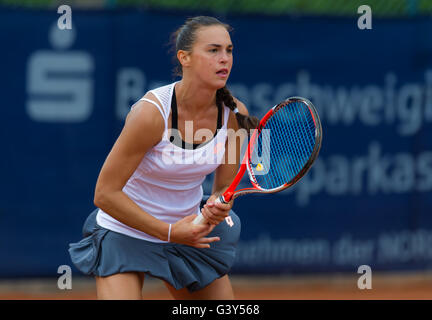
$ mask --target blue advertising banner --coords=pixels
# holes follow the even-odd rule
[[[369,265],[374,270],[423,270],[432,268],[432,141],[430,132],[432,120],[432,21],[428,19],[373,19],[373,30],[359,30],[356,18],[314,18],[229,16],[222,19],[233,26],[234,65],[229,82],[230,90],[258,117],[280,100],[295,95],[309,98],[317,108],[323,124],[323,145],[318,159],[308,174],[294,187],[276,195],[249,195],[236,200],[234,209],[242,221],[242,233],[233,273],[356,272],[359,265]],[[67,252],[68,244],[80,240],[82,224],[93,208],[94,188],[99,171],[122,126],[129,108],[148,90],[174,81],[172,58],[168,44],[170,34],[185,21],[186,15],[136,11],[73,11],[72,30],[60,30],[57,25],[57,11],[4,10],[0,11],[1,117],[2,156],[0,162],[2,173],[0,212],[0,277],[55,276],[59,265],[72,265]],[[208,194],[212,183],[210,176],[203,185]]]

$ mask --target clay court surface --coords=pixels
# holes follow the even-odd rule
[[[371,300],[379,299],[392,300],[432,300],[432,273],[411,274],[401,273],[373,274],[372,283],[372,289],[359,290],[357,286],[358,274],[353,275],[303,276],[243,276],[235,275],[231,277],[236,299],[247,300]],[[74,277],[72,283],[72,290],[58,290],[57,285],[57,279],[34,279],[12,280],[0,279],[0,300],[29,300],[92,300],[97,298],[94,281],[90,278],[82,278]],[[147,277],[145,281],[142,298],[150,300],[172,300],[167,290],[160,280]]]

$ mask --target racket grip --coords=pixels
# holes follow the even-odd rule
[[[194,220],[193,219],[193,224],[199,225],[200,224],[204,224],[206,223],[206,219],[204,217],[200,212]]]
[[[207,223],[206,219],[204,217],[200,212],[195,219],[193,221],[194,224],[203,224]],[[217,203],[227,203],[224,199],[222,195],[217,198],[216,198],[214,202]]]

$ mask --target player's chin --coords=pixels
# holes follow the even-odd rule
[[[219,81],[215,87],[217,90],[220,89],[224,88],[226,86],[227,80],[223,81]]]
[[[218,89],[220,89],[226,86],[227,80],[228,82],[229,75],[225,76],[227,77],[216,77],[215,81],[214,82],[215,87]]]

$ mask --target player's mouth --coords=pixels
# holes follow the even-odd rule
[[[227,68],[223,68],[216,72],[217,75],[222,78],[227,78],[229,73],[228,69]]]

